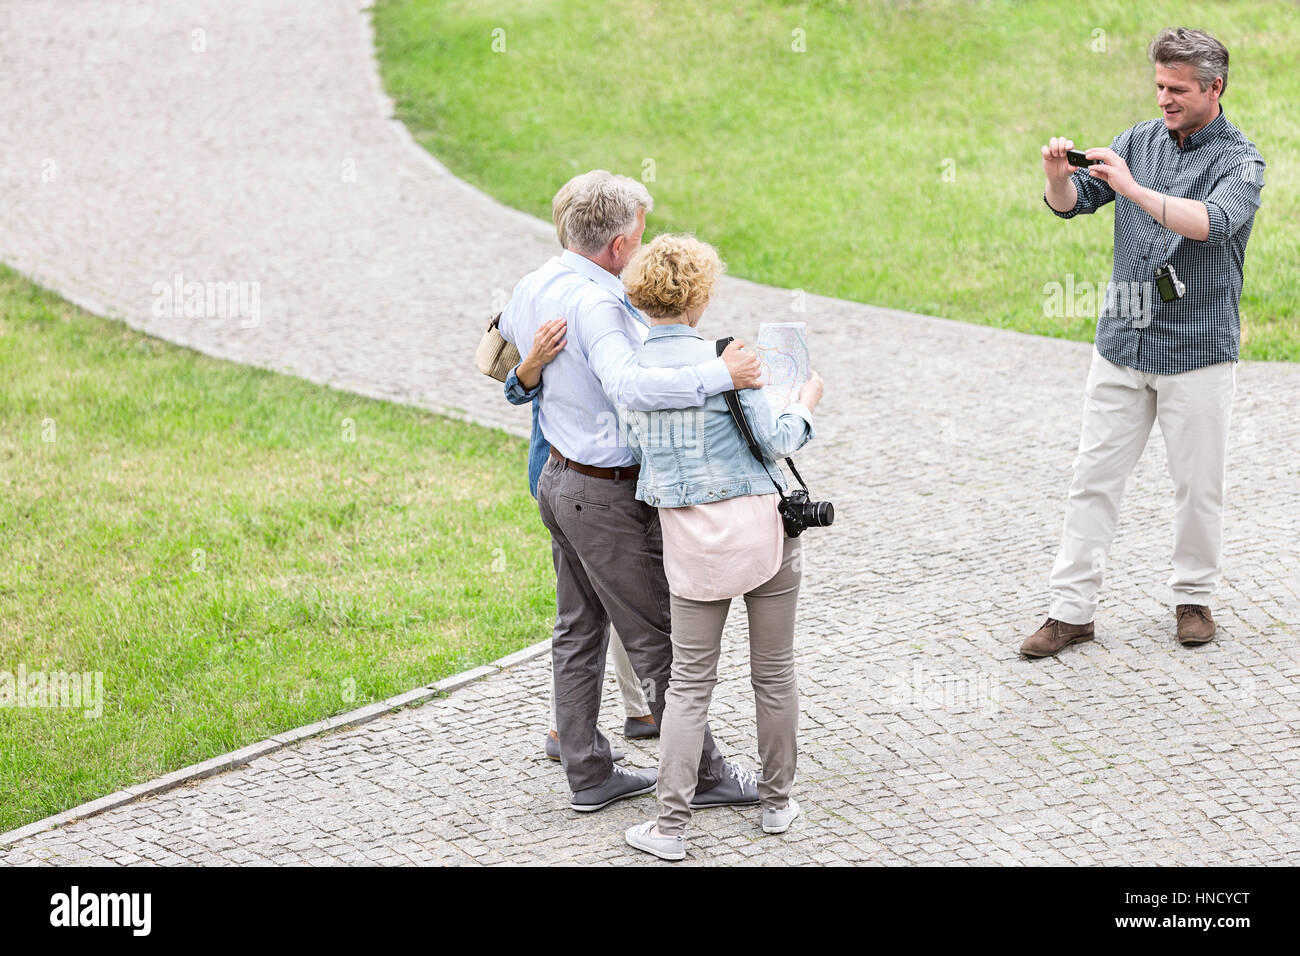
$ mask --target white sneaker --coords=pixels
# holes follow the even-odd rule
[[[772,834],[778,834],[786,832],[792,823],[800,814],[800,808],[795,799],[789,798],[787,807],[780,809],[764,808],[762,812],[762,828],[765,833]]]
[[[677,861],[684,859],[685,855],[684,839],[681,835],[673,837],[650,835],[656,821],[652,820],[646,823],[636,825],[628,829],[625,834],[626,843],[634,847],[650,853],[664,860]]]

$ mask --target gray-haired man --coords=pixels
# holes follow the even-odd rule
[[[566,251],[520,281],[500,319],[501,334],[516,345],[531,343],[540,324],[564,316],[566,343],[545,370],[537,420],[552,452],[538,480],[539,510],[550,533],[557,580],[557,615],[552,644],[557,727],[562,761],[572,793],[573,810],[596,811],[619,799],[653,791],[655,770],[627,771],[612,764],[609,743],[596,727],[609,628],[611,620],[644,687],[655,722],[661,721],[671,669],[669,594],[662,563],[662,543],[657,510],[634,499],[638,466],[621,433],[616,405],[645,410],[694,407],[722,391],[760,385],[758,361],[735,342],[719,360],[677,369],[641,369],[634,352],[647,327],[628,301],[618,276],[639,246],[653,200],[641,182],[599,170],[577,177],[561,188],[569,193],[560,232],[567,240]],[[757,775],[725,761],[707,731],[694,807],[757,804]],[[542,385],[520,380],[530,390]]]
[[[1221,576],[1227,438],[1240,342],[1239,308],[1246,246],[1260,200],[1265,164],[1256,147],[1228,121],[1219,103],[1228,79],[1228,53],[1221,43],[1199,30],[1163,30],[1149,45],[1161,118],[1141,123],[1118,135],[1110,147],[1085,150],[1085,156],[1099,164],[1077,169],[1066,158],[1073,141],[1055,137],[1041,152],[1046,178],[1045,202],[1061,219],[1094,212],[1107,202],[1115,201],[1113,288],[1145,288],[1138,310],[1132,295],[1109,297],[1099,318],[1093,359],[1086,387],[1082,434],[1066,506],[1062,543],[1050,576],[1051,604],[1047,621],[1023,642],[1021,653],[1034,657],[1050,656],[1072,643],[1093,640],[1093,615],[1125,485],[1147,442],[1154,421],[1159,421],[1176,490],[1172,579],[1178,640],[1187,646],[1212,640],[1216,628],[1208,604]]]

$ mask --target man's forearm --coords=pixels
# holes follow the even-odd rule
[[[605,336],[589,348],[589,364],[613,405],[643,411],[701,406],[710,396],[732,388],[730,374],[724,361],[718,357],[694,366],[668,367],[643,367],[638,364],[635,353],[623,334]]]
[[[1159,222],[1163,222],[1171,231],[1190,239],[1202,241],[1208,238],[1210,229],[1209,215],[1205,203],[1198,200],[1180,197],[1167,196],[1149,188],[1138,186],[1132,195],[1127,197]]]
[[[635,411],[651,411],[667,409],[698,407],[710,397],[730,388],[730,378],[725,365],[719,358],[694,366],[668,367],[641,367],[634,362],[620,370],[598,375],[607,395],[616,406],[625,406]]]
[[[1045,190],[1045,197],[1052,208],[1059,212],[1067,213],[1074,209],[1078,201],[1078,193],[1074,183],[1070,177],[1060,181],[1047,180]]]

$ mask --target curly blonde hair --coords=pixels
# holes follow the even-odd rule
[[[661,234],[641,249],[621,273],[629,299],[633,305],[653,318],[665,318],[679,315],[709,302],[717,278],[725,268],[715,248],[689,234]]]

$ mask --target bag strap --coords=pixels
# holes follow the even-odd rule
[[[772,476],[767,467],[766,460],[745,416],[736,390],[732,389],[722,393],[732,417],[754,458],[762,465],[783,501],[787,498],[780,486]],[[733,337],[718,338],[715,343],[716,354],[720,357],[729,344],[733,341]],[[792,459],[787,457],[785,461],[804,490],[807,491],[807,486],[795,467]]]

